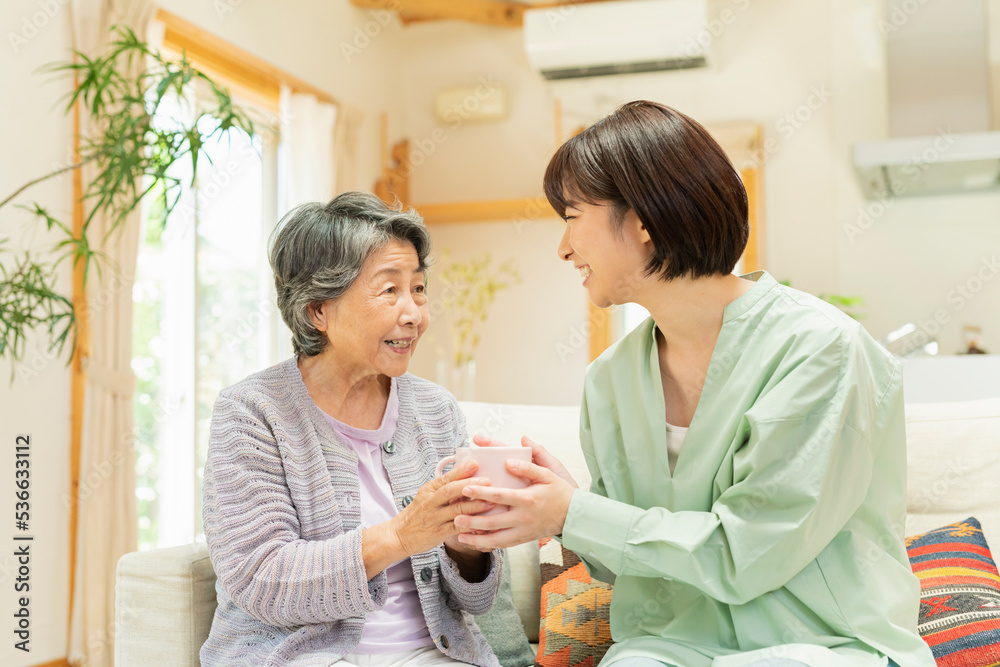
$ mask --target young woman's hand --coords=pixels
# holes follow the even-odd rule
[[[532,462],[551,471],[575,488],[579,486],[562,463],[541,445],[531,440],[527,436],[523,436],[521,440],[522,446],[532,448]],[[509,446],[500,441],[481,435],[476,435],[472,438],[476,445],[483,447],[490,446]]]
[[[479,516],[461,514],[455,517],[454,524],[462,533],[458,536],[458,542],[483,551],[512,546],[562,532],[570,502],[576,487],[571,477],[567,480],[549,468],[525,461],[509,460],[506,467],[512,474],[529,482],[530,486],[522,489],[506,489],[470,484],[463,489],[463,495],[473,500],[509,506],[509,510],[498,514]]]

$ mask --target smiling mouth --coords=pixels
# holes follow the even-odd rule
[[[415,339],[409,340],[389,340],[383,341],[388,345],[394,349],[398,350],[402,350],[410,348]]]
[[[583,278],[586,279],[590,277],[592,273],[592,268],[588,265],[584,265],[578,268]]]

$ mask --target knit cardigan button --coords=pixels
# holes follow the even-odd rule
[[[421,579],[426,583],[431,581],[433,577],[433,570],[429,567],[425,567],[421,570],[420,575]]]
[[[404,496],[401,503],[403,507],[406,507],[413,502],[414,498],[412,495],[408,495]]]
[[[442,648],[447,649],[448,649],[450,645],[448,639],[445,635],[442,635],[439,640],[440,643]]]
[[[386,453],[390,454],[394,453],[396,447],[392,440],[390,440],[383,443],[382,448]]]

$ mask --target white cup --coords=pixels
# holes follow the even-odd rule
[[[532,458],[531,449],[527,447],[482,447],[475,446],[458,448],[455,455],[446,457],[439,462],[436,471],[437,476],[442,475],[446,466],[450,464],[461,465],[470,460],[476,461],[479,467],[474,476],[488,478],[492,487],[515,489],[525,488],[529,485],[526,481],[511,474],[506,467],[506,461],[513,459],[521,460],[530,462]],[[499,505],[483,514],[487,515],[500,513],[506,511],[509,507],[505,505]]]

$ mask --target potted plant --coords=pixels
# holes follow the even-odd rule
[[[115,237],[127,219],[148,197],[159,201],[149,212],[162,227],[179,201],[183,184],[171,168],[182,160],[190,160],[193,181],[207,139],[237,129],[253,135],[254,125],[249,115],[234,105],[229,92],[193,66],[183,53],[179,61],[173,63],[150,48],[127,27],[112,27],[114,37],[103,56],[91,57],[76,50],[73,62],[57,63],[44,68],[45,72],[74,77],[74,85],[67,97],[65,113],[70,113],[79,104],[89,117],[92,133],[80,137],[76,161],[28,182],[0,202],[1,209],[27,189],[48,179],[88,166],[89,180],[83,187],[84,221],[79,233],[38,202],[19,206],[59,235],[48,260],[28,251],[0,264],[0,357],[10,356],[13,369],[24,357],[28,335],[37,328],[47,331],[49,351],[60,355],[71,332],[77,331],[79,306],[54,288],[56,267],[68,259],[75,267],[82,262],[84,281],[92,268],[99,272],[109,259],[100,249]],[[191,86],[203,86],[210,104],[197,110],[186,120],[165,117],[160,108],[170,97],[182,98]],[[111,223],[102,238],[93,238],[92,223],[101,215]],[[0,239],[0,254],[10,255],[4,239]],[[206,118],[215,119],[210,125],[202,122]]]

